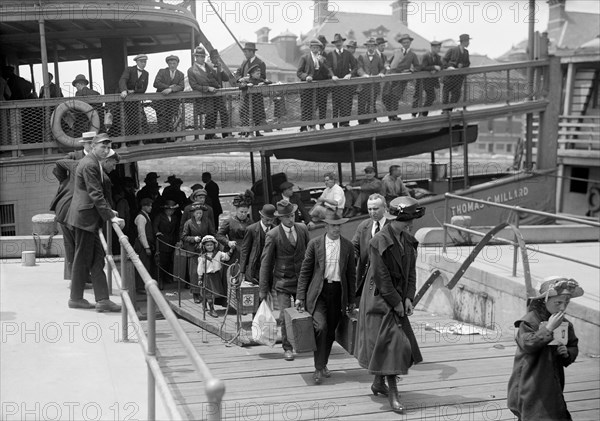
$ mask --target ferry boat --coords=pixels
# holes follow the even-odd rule
[[[21,66],[41,63],[44,76],[53,60],[55,83],[61,81],[57,63],[88,59],[88,78],[100,71],[91,64],[93,59],[101,59],[105,95],[71,98],[50,98],[0,102],[0,241],[2,258],[18,257],[41,244],[51,255],[60,253],[60,235],[31,235],[32,216],[45,213],[57,188],[52,172],[54,161],[77,146],[76,139],[87,129],[108,131],[123,160],[117,175],[138,178],[137,162],[157,158],[236,152],[250,154],[254,186],[260,183],[254,172],[254,156],[259,155],[263,201],[270,201],[274,186],[270,163],[272,156],[338,164],[350,163],[352,178],[356,176],[355,163],[369,161],[377,168],[378,161],[449,149],[451,161],[447,167],[432,161],[430,178],[414,181],[416,186],[434,193],[419,200],[429,211],[414,227],[439,227],[453,216],[471,216],[471,226],[498,226],[511,212],[517,225],[548,223],[546,214],[519,213],[512,209],[493,207],[491,203],[534,209],[548,212],[561,211],[597,220],[600,146],[598,138],[598,88],[597,75],[584,96],[575,86],[578,72],[598,72],[600,51],[588,48],[569,57],[548,56],[543,53],[536,59],[452,71],[467,77],[463,98],[448,114],[438,114],[445,106],[437,102],[424,109],[401,104],[397,113],[404,119],[388,121],[388,113],[380,106],[365,114],[358,114],[354,105],[350,116],[334,119],[329,106],[327,119],[302,120],[299,99],[306,90],[343,88],[352,94],[376,84],[412,83],[432,76],[421,73],[388,75],[380,79],[358,78],[343,81],[299,82],[252,87],[243,93],[236,87],[221,89],[216,95],[224,100],[229,114],[230,126],[207,129],[202,104],[208,95],[190,91],[164,96],[159,93],[133,94],[122,100],[115,87],[130,55],[189,50],[202,43],[215,62],[225,67],[198,23],[194,1],[135,0],[127,3],[109,0],[91,5],[80,1],[25,1],[0,3],[0,61],[6,65]],[[524,168],[510,172],[477,175],[469,174],[469,147],[477,138],[477,122],[512,115],[527,116]],[[508,310],[498,311],[497,296],[487,295],[492,286],[474,286],[471,278],[453,297],[447,291],[439,293],[449,282],[443,274],[433,285],[426,304],[428,311],[442,311],[490,327],[494,319],[514,317]],[[152,307],[157,304],[170,323],[160,334],[177,336],[183,345],[168,346],[176,360],[184,348],[192,362],[183,371],[199,370],[211,404],[219,404],[224,390],[222,383],[213,380],[204,363],[191,350],[194,346],[189,339],[182,339],[165,301],[150,299],[148,338],[156,339]],[[285,98],[288,106],[286,118],[274,124],[251,124],[239,115],[246,95]],[[170,415],[178,414],[173,396],[164,392],[177,386],[178,377],[169,386],[157,371],[160,365],[154,352],[143,339],[141,343]],[[221,407],[208,408],[204,399],[178,402],[187,418],[221,419]],[[159,131],[154,110],[162,104],[176,109],[170,131]],[[428,259],[419,269],[420,284],[426,284],[433,266],[449,273],[458,273],[458,268],[445,261],[441,264]],[[270,130],[266,135],[209,140],[203,137],[229,130],[237,133]],[[127,333],[127,314],[135,320],[134,302],[125,291],[124,337]],[[575,95],[585,98],[586,105],[578,115],[566,105]],[[343,234],[349,238],[365,216],[358,216],[343,226]],[[524,285],[511,301],[511,310],[523,307]],[[326,125],[325,130],[298,132],[302,125]],[[454,150],[461,152],[462,174],[456,174]],[[75,110],[90,114],[91,118],[79,119],[66,117]],[[414,112],[431,111],[428,118],[404,118]],[[476,317],[472,320],[463,310],[474,302]],[[348,408],[346,416],[377,416]],[[152,281],[147,282],[150,297],[160,293]],[[581,408],[582,414],[597,416],[597,408]],[[356,124],[360,119],[379,119],[375,124]],[[349,127],[330,127],[349,119]],[[506,334],[496,350],[509,344]],[[594,325],[587,319],[585,332],[590,332]],[[148,394],[154,399],[154,376]],[[193,327],[186,332],[191,338],[198,331]],[[428,324],[440,321],[423,316]],[[321,234],[323,228],[316,228],[311,235]],[[156,415],[149,408],[148,420]],[[443,196],[452,191],[456,196]]]

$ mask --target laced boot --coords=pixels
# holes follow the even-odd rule
[[[400,403],[399,399],[396,379],[396,375],[386,376],[389,388],[388,398],[390,406],[395,413],[402,414],[404,413],[404,406]]]
[[[389,392],[388,388],[385,383],[385,379],[384,376],[380,375],[375,375],[374,380],[371,386],[371,390],[376,397],[379,393],[380,394],[387,396]]]
[[[214,304],[212,300],[211,299],[208,303],[209,310],[208,313],[210,316],[215,318],[219,316],[218,315],[216,311],[215,312]]]

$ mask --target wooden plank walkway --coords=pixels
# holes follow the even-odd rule
[[[333,375],[319,386],[313,385],[312,374],[314,370],[312,353],[298,354],[293,362],[283,361],[281,345],[270,348],[266,346],[229,346],[219,337],[183,320],[180,322],[215,376],[225,381],[226,390],[222,407],[223,419],[244,420],[438,420],[515,420],[514,416],[506,407],[506,390],[516,348],[512,331],[485,336],[441,334],[430,328],[450,326],[456,322],[417,311],[411,320],[424,357],[424,362],[413,367],[408,376],[403,376],[399,382],[401,400],[407,408],[407,413],[401,416],[390,411],[387,398],[373,396],[369,389],[373,377],[336,343],[333,348],[328,367]],[[157,345],[161,365],[182,412],[190,419],[204,419],[211,408],[206,402],[204,386],[164,321],[157,321]],[[576,420],[600,420],[600,372],[597,358],[580,355],[575,363],[566,369],[566,399],[571,413]]]

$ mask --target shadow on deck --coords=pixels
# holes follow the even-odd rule
[[[372,376],[335,342],[328,366],[333,375],[321,385],[315,386],[312,381],[313,363],[312,353],[297,354],[293,362],[283,361],[281,346],[229,346],[219,337],[185,321],[180,321],[183,327],[216,377],[225,380],[226,390],[222,406],[222,419],[249,420],[273,420],[354,419],[459,420],[514,420],[514,416],[506,407],[506,390],[516,346],[511,332],[498,332],[486,336],[440,333],[431,328],[450,327],[455,321],[417,311],[411,320],[424,357],[424,362],[412,368],[408,376],[402,376],[399,386],[402,401],[408,409],[403,417],[391,412],[386,398],[373,396],[370,391]],[[204,419],[214,410],[206,401],[203,382],[199,380],[184,352],[170,333],[166,322],[157,322],[157,339],[161,365],[182,412],[190,419]],[[597,360],[582,355],[566,371],[565,397],[573,418],[577,420],[600,419],[600,377]]]

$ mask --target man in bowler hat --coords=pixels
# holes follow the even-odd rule
[[[276,206],[269,204],[265,204],[259,212],[260,216],[260,221],[252,224],[247,227],[242,244],[240,256],[240,270],[244,275],[245,280],[256,285],[259,285],[259,278],[262,253],[265,245],[266,233],[272,228],[276,217],[275,216]]]
[[[332,77],[333,80],[344,79],[350,79],[357,69],[357,60],[349,50],[342,48],[346,39],[339,34],[335,34],[332,42],[336,48],[327,55],[328,65],[331,69],[333,74]],[[332,88],[332,118],[349,117],[351,113],[354,87],[341,86]],[[344,121],[339,122],[340,127],[349,127],[349,119]],[[334,122],[334,127],[338,126],[338,122]]]
[[[326,234],[312,239],[308,245],[298,281],[298,290],[295,305],[302,312],[305,308],[313,315],[313,323],[317,348],[314,352],[314,362],[315,370],[313,377],[315,384],[321,384],[323,377],[328,378],[331,374],[327,366],[328,360],[335,337],[335,332],[344,312],[354,307],[355,293],[355,264],[354,251],[351,241],[341,236],[341,225],[349,220],[332,214],[332,217],[324,220],[326,224]]]
[[[255,55],[257,50],[255,42],[246,42],[244,46],[243,51],[245,59],[235,73],[235,78],[238,83],[241,78],[249,77],[249,71],[252,66],[258,65],[260,70],[260,79],[267,79],[266,74],[266,66],[264,62],[259,58]]]
[[[284,352],[284,360],[289,361],[294,361],[293,348],[287,336],[283,309],[291,307],[296,296],[298,277],[309,239],[308,230],[304,224],[294,223],[294,215],[298,207],[287,200],[283,200],[277,203],[274,215],[281,221],[279,226],[267,232],[261,260],[259,283],[260,288],[259,295],[261,300],[265,299],[272,289],[275,289],[280,311],[279,321],[281,325],[282,345]]]

